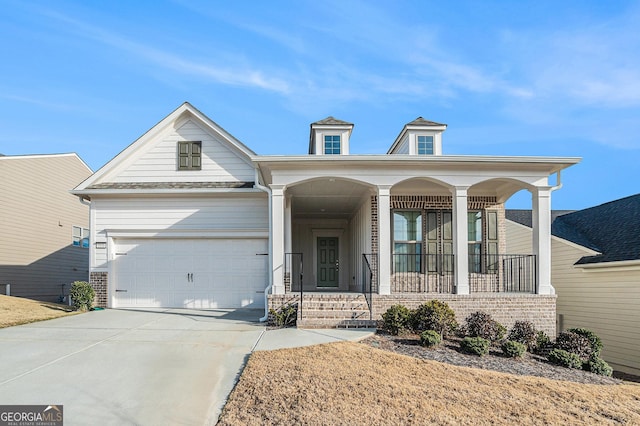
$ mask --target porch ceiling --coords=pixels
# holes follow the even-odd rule
[[[337,178],[322,178],[293,186],[287,189],[287,194],[292,196],[292,214],[296,217],[318,217],[349,218],[354,214],[362,202],[363,197],[367,196],[371,193],[369,188],[365,185]]]

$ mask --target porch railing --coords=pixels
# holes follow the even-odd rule
[[[454,267],[454,255],[448,254],[393,254],[393,272],[391,278],[391,291],[399,293],[453,293],[455,284]]]
[[[468,257],[468,274],[470,293],[492,292],[502,292],[535,293],[536,283],[536,259],[534,255],[485,254],[479,255],[472,255]],[[394,254],[393,259],[391,279],[391,293],[432,293],[451,294],[455,292],[454,255],[436,254]]]
[[[479,255],[469,255],[469,280],[470,292],[474,293],[485,292],[504,292],[535,293],[536,281],[536,257],[532,255],[510,254],[483,254]]]
[[[374,284],[377,283],[377,254],[362,254],[362,277],[363,283],[362,288],[362,292],[367,302],[371,321],[373,317],[373,306],[372,297]]]
[[[285,292],[299,292],[300,296],[300,300],[298,304],[298,318],[302,320],[303,284],[303,253],[285,253],[284,264],[284,272]]]

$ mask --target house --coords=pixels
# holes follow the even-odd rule
[[[558,331],[579,327],[593,330],[604,342],[603,358],[616,370],[640,376],[640,193],[632,196],[575,212],[559,212],[552,225],[552,281],[557,293],[557,317]],[[527,221],[527,212],[506,211],[508,251],[526,252],[531,242],[531,229]]]
[[[68,294],[71,282],[88,279],[89,239],[89,208],[78,201],[77,197],[70,194],[69,190],[92,174],[91,169],[75,154],[0,156],[0,198],[2,205],[0,212],[0,290],[4,295],[6,283],[10,285],[10,295],[58,302],[63,291]]]
[[[73,193],[91,203],[91,253],[90,276],[101,305],[112,307],[165,306],[199,308],[243,307],[276,308],[286,303],[299,301],[300,324],[305,326],[362,325],[379,317],[391,304],[404,303],[410,306],[435,298],[445,300],[462,316],[482,307],[509,325],[516,319],[532,319],[543,329],[555,332],[555,297],[550,279],[550,202],[553,189],[549,177],[580,161],[576,158],[529,157],[453,156],[443,154],[443,136],[447,125],[418,118],[404,126],[386,154],[366,155],[349,154],[354,124],[330,117],[311,124],[308,155],[260,156],[190,104],[184,103],[76,188]],[[535,238],[528,255],[505,255],[504,202],[520,189],[531,190]]]

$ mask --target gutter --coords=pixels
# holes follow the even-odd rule
[[[264,297],[265,315],[258,320],[261,322],[267,321],[269,313],[268,304],[268,295],[272,288],[273,282],[273,268],[272,264],[273,260],[271,251],[273,234],[272,215],[272,201],[271,190],[266,186],[260,184],[258,167],[256,165],[255,170],[255,177],[254,188],[258,189],[267,193],[268,195],[269,222],[268,243],[268,247],[269,253],[268,257],[269,261],[269,276],[268,285],[264,291]]]
[[[556,190],[561,189],[563,185],[561,181],[561,170],[558,170],[556,173],[557,177],[556,181],[556,185],[551,187],[550,190],[552,192]]]

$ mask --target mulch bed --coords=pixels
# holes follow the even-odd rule
[[[500,348],[493,347],[488,355],[482,357],[460,353],[459,348],[459,338],[446,339],[442,344],[434,348],[426,348],[419,345],[419,335],[407,334],[395,336],[379,332],[377,334],[362,341],[362,343],[377,348],[421,359],[438,361],[454,365],[495,371],[520,375],[534,376],[557,380],[562,380],[586,384],[611,385],[622,384],[621,380],[594,374],[589,372],[556,366],[548,363],[544,357],[538,355],[527,353],[520,359],[510,358],[503,356]]]

